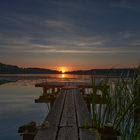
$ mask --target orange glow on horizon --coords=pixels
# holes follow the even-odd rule
[[[12,65],[15,65],[19,67],[26,68],[32,67],[33,68],[40,68],[47,69],[56,70],[62,73],[65,73],[69,71],[83,70],[98,69],[112,69],[112,66],[110,65],[106,65],[102,64],[102,66],[98,65],[95,65],[91,66],[93,65],[89,66],[91,65],[83,66],[79,66],[81,65],[75,66],[77,65],[71,66],[67,66],[55,65],[57,66],[49,65],[39,65],[27,64],[23,63],[23,64],[16,63],[12,63]],[[130,65],[117,65],[115,66],[113,67],[115,68],[134,68]],[[7,62],[7,63],[5,62],[6,64],[10,64]]]
[[[64,74],[67,70],[68,72],[68,68],[66,67],[60,67],[57,69],[63,73]]]

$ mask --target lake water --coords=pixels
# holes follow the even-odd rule
[[[38,98],[42,93],[42,89],[41,88],[37,88],[34,86],[36,82],[37,83],[44,81],[62,81],[60,82],[69,81],[88,81],[90,80],[90,76],[81,76],[60,74],[58,75],[4,75],[0,75],[0,79],[10,81],[14,80],[17,82],[11,82],[0,85],[0,140],[22,140],[22,138],[18,133],[18,127],[28,123],[28,122],[33,121],[37,122],[37,124],[39,124],[43,121],[46,116],[48,111],[48,107],[47,104],[43,103],[35,103],[34,100]]]
[[[38,99],[39,96],[42,95],[42,88],[38,88],[34,86],[36,83],[45,82],[91,82],[91,76],[87,75],[70,75],[64,74],[52,75],[54,74],[48,75],[33,75],[23,74],[21,75],[0,75],[0,140],[22,140],[22,137],[18,133],[18,129],[19,127],[28,123],[32,121],[35,121],[39,126],[44,119],[48,113],[48,104],[42,103],[35,103],[35,99]],[[120,101],[120,97],[119,99],[120,92],[118,92],[119,94],[115,95],[116,91],[114,91],[114,83],[119,78],[109,77],[111,78],[111,82],[110,95],[112,102],[113,103],[117,101],[121,102]],[[107,79],[102,76],[95,76],[97,77],[95,83],[99,83],[98,82],[103,79]],[[127,102],[125,92],[124,97],[125,98],[121,98],[122,102]],[[96,106],[97,111],[97,119],[99,114],[98,113],[100,110],[100,106]],[[133,124],[133,116],[128,114],[128,118],[132,119],[132,126]],[[127,94],[130,94],[127,96],[128,98],[131,94],[132,93],[128,90]],[[126,124],[127,117],[126,120],[124,117],[123,125]],[[121,130],[123,130],[124,126],[120,126]],[[121,106],[118,102],[117,107],[121,107]],[[115,114],[114,109],[112,109],[112,113]],[[111,115],[113,119],[113,117],[115,115]],[[124,134],[126,133],[124,129]],[[102,110],[101,110],[102,113],[104,111]]]

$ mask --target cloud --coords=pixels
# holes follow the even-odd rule
[[[126,1],[119,0],[117,1],[113,0],[105,1],[107,0],[100,1],[86,0],[72,0],[68,1],[60,0],[32,0],[30,1],[26,0],[21,2],[9,2],[8,4],[5,2],[1,3],[0,8],[0,54],[7,54],[11,53],[11,57],[16,56],[20,54],[24,55],[28,54],[29,58],[37,56],[36,59],[47,57],[50,62],[50,54],[52,61],[54,57],[64,56],[66,54],[75,55],[76,59],[80,59],[82,61],[89,58],[85,57],[81,58],[81,55],[87,54],[87,56],[91,57],[98,56],[98,58],[103,58],[104,55],[111,55],[116,56],[116,60],[119,55],[128,56],[132,58],[135,56],[139,57],[140,47],[140,24],[139,15],[134,12],[137,8],[139,6],[139,2],[134,1],[130,0]]]
[[[47,25],[47,28],[53,30],[58,31],[58,30],[62,32],[66,32],[71,33],[72,32],[73,34],[73,32],[76,27],[74,26],[75,25],[64,21],[54,20],[48,20],[46,21]]]
[[[23,52],[30,53],[52,53],[59,54],[57,53],[72,54],[139,54],[140,52],[139,50],[135,50],[132,48],[129,50],[119,49],[119,51],[116,47],[115,49],[103,48],[98,50],[98,49],[89,50],[87,49],[88,50],[85,49],[81,50],[83,49],[77,50],[79,49],[55,49],[57,48],[53,49],[52,48],[46,49],[46,48],[43,50],[38,49],[40,50],[28,50],[27,52],[27,50]]]
[[[140,33],[124,32],[119,32],[113,35],[107,34],[98,35],[90,36],[73,34],[76,30],[76,26],[72,24],[68,24],[64,22],[54,21],[49,21],[48,23],[50,29],[50,25],[53,29],[53,27],[57,29],[61,29],[69,33],[69,29],[73,35],[63,36],[56,36],[58,35],[52,36],[41,37],[31,36],[27,36],[21,37],[23,38],[13,36],[12,38],[6,38],[0,34],[1,38],[0,48],[1,52],[18,53],[53,53],[57,54],[61,53],[78,54],[128,54],[126,53],[132,54],[136,54],[140,52],[139,47],[140,42],[139,41],[140,37]]]

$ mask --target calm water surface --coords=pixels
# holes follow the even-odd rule
[[[23,125],[31,121],[34,121],[38,123],[36,124],[40,124],[46,116],[48,111],[48,107],[47,104],[41,103],[34,103],[34,100],[38,98],[42,93],[42,89],[34,87],[34,84],[43,81],[78,81],[82,80],[85,81],[89,79],[89,76],[76,76],[60,74],[61,75],[37,75],[39,76],[33,75],[6,75],[4,76],[0,75],[1,80],[5,78],[10,79],[18,79],[18,81],[0,85],[0,140],[22,140],[22,138],[18,133],[18,127]]]

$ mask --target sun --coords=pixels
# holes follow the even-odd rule
[[[59,71],[64,74],[67,70],[67,68],[65,67],[61,67],[60,66]]]
[[[60,71],[64,74],[65,73],[65,69],[63,69]]]

